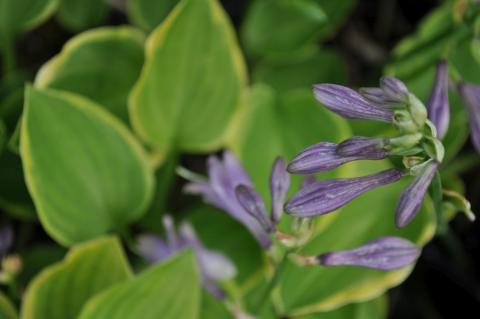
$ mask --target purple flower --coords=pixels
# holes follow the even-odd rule
[[[165,260],[183,249],[188,247],[193,249],[199,267],[203,285],[211,294],[220,299],[223,299],[225,295],[223,291],[217,284],[218,281],[229,279],[236,275],[236,269],[232,262],[224,255],[216,251],[206,249],[197,237],[195,232],[191,226],[185,222],[181,224],[178,235],[175,230],[171,216],[165,216],[163,220],[164,225],[167,235],[167,240],[165,241],[154,235],[143,235],[138,238],[138,250],[144,259],[153,264]]]
[[[275,225],[280,217],[284,199],[288,190],[290,180],[285,170],[285,165],[283,160],[277,159],[273,167],[270,181],[271,185],[272,207],[272,214],[269,220],[267,216],[265,206],[263,201],[253,188],[252,183],[246,172],[232,153],[225,151],[223,157],[223,161],[214,156],[210,156],[208,160],[208,181],[193,181],[185,186],[185,192],[193,194],[202,194],[205,201],[225,211],[248,228],[249,230],[263,247],[268,248],[271,244],[271,237]]]
[[[474,85],[469,83],[461,82],[458,85],[459,92],[463,101],[467,108],[469,114],[470,128],[471,139],[476,150],[480,153],[480,86]]]
[[[385,140],[381,138],[353,137],[337,145],[337,144],[329,142],[321,142],[307,148],[295,157],[289,164],[287,170],[292,173],[310,174],[330,170],[348,162],[359,160],[373,160],[384,159],[389,155],[388,151],[384,148],[385,144]]]
[[[395,222],[397,227],[401,228],[407,225],[417,214],[423,202],[427,190],[438,168],[439,162],[431,161],[424,169],[421,173],[417,175],[413,182],[402,192],[400,199],[397,205]]]
[[[403,175],[402,171],[395,169],[390,169],[376,174],[354,178],[344,179],[335,179],[324,181],[319,181],[314,183],[298,192],[285,206],[285,210],[291,215],[299,217],[310,217],[318,215],[322,215],[333,211],[339,208],[363,193],[369,190],[398,181]]]
[[[361,246],[350,250],[335,252],[331,252],[323,254],[318,257],[318,262],[325,266],[352,265],[381,270],[392,270],[401,268],[410,265],[418,259],[421,251],[418,247],[409,241],[398,237],[382,237],[368,242]]]
[[[428,118],[430,119],[437,129],[437,133],[440,138],[444,136],[448,129],[450,117],[449,111],[448,88],[448,65],[446,60],[440,60],[437,65],[437,67],[434,84],[427,104],[428,114]]]
[[[386,108],[381,107],[371,102],[358,93],[351,89],[346,87],[334,84],[316,84],[313,89],[316,99],[332,111],[346,118],[353,119],[367,119],[388,122],[392,122],[393,116],[393,112]]]

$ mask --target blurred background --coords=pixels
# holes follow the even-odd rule
[[[254,82],[266,81],[278,91],[299,87],[308,88],[312,84],[325,78],[325,71],[329,74],[328,78],[339,83],[355,87],[375,85],[379,77],[386,72],[397,74],[403,79],[415,82],[416,73],[401,65],[402,53],[397,54],[391,53],[402,40],[417,33],[419,27],[429,15],[447,2],[452,4],[449,10],[458,10],[460,15],[465,1],[401,0],[330,0],[320,1],[321,5],[335,13],[331,29],[322,26],[322,34],[309,41],[308,48],[289,40],[289,28],[288,15],[276,21],[266,22],[264,32],[274,34],[270,47],[262,47],[262,42],[255,39],[264,35],[251,35],[245,23],[246,19],[252,19],[254,25],[256,17],[251,12],[253,2],[245,0],[221,0],[222,4],[236,27],[250,72],[250,80]],[[464,217],[453,219],[450,224],[451,229],[446,235],[436,238],[427,245],[412,275],[402,285],[390,291],[390,318],[478,318],[480,306],[480,226],[478,222],[470,223]],[[111,0],[112,6],[86,23],[70,24],[59,18],[53,18],[17,39],[15,43],[15,50],[18,69],[22,70],[21,78],[31,81],[41,66],[61,50],[66,41],[79,31],[97,25],[120,25],[128,23],[124,1]],[[456,170],[464,184],[467,198],[471,200],[474,212],[480,212],[480,158],[474,153],[471,143],[462,144],[457,158],[462,160],[460,167]],[[38,242],[51,242],[40,226],[34,223],[25,223],[18,227],[19,240],[27,243],[34,238]],[[170,210],[180,210],[190,204],[181,200],[180,190],[182,182],[177,176],[173,181],[166,207]],[[0,191],[13,187],[14,171],[19,164],[4,157],[2,166]],[[183,155],[180,160],[181,164],[198,172],[204,171],[205,155]],[[328,60],[304,53],[314,47],[328,53]],[[434,36],[419,45],[429,48],[442,38]],[[311,19],[314,29],[316,16],[314,10],[304,17],[300,14],[300,19]],[[466,66],[471,73],[480,73],[479,63]],[[166,13],[177,1],[165,1]],[[359,125],[354,131],[359,133],[372,128]],[[276,63],[281,66],[274,71],[268,67],[269,63]],[[276,74],[296,78],[287,82]],[[13,120],[8,129],[13,131],[16,124]],[[435,61],[434,57],[425,69],[431,68]],[[288,28],[278,26],[283,20]],[[313,28],[307,25],[298,28]],[[300,70],[306,70],[303,77]],[[2,78],[6,73],[2,70]]]

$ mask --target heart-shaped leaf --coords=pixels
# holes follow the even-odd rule
[[[191,250],[186,250],[176,256],[145,271],[130,281],[123,283],[97,295],[87,303],[78,319],[155,319],[159,318],[166,319],[195,319],[199,317],[201,293],[199,277],[197,271],[195,258]]]
[[[22,307],[22,319],[75,319],[87,300],[97,293],[113,285],[126,280],[131,277],[131,271],[119,241],[114,237],[105,237],[73,247],[68,253],[63,261],[48,267],[35,277],[28,287],[24,299]]]
[[[168,17],[148,38],[146,61],[140,79],[134,88],[130,97],[130,114],[133,127],[146,142],[159,152],[163,153],[173,148],[179,151],[204,151],[212,149],[220,145],[225,131],[233,114],[239,105],[245,82],[245,67],[231,24],[217,0],[183,0]]]
[[[66,28],[74,32],[79,31],[102,24],[107,15],[108,9],[106,1],[98,0],[61,0],[60,6],[58,12],[57,17],[60,23]]]
[[[26,92],[26,101],[22,124],[20,149],[28,188],[32,196],[43,226],[51,236],[63,245],[68,245],[93,238],[110,230],[120,230],[133,221],[142,216],[150,200],[153,188],[153,175],[141,145],[137,142],[124,125],[98,105],[82,97],[69,93],[51,90],[40,90],[29,87]]]
[[[180,0],[164,0],[160,1],[142,0],[131,0],[127,2],[127,11],[128,17],[131,23],[138,26],[147,31],[152,31],[164,20],[179,1]]]
[[[86,96],[104,106],[111,112],[128,123],[127,97],[138,77],[144,60],[144,51],[143,47],[144,35],[136,29],[129,27],[104,27],[82,33],[74,37],[67,42],[61,52],[44,65],[37,75],[35,82],[36,87],[42,88],[49,87],[69,91]]]
[[[54,11],[59,4],[59,0],[0,0],[0,35],[2,35],[10,37],[21,31],[27,31],[37,26],[49,17]]]

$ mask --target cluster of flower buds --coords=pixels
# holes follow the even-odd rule
[[[332,84],[320,84],[313,86],[316,99],[329,109],[349,119],[359,119],[378,120],[391,123],[396,128],[398,135],[394,137],[365,137],[355,136],[340,143],[322,142],[309,147],[296,156],[288,166],[288,171],[295,174],[312,174],[332,169],[348,162],[360,160],[378,160],[393,156],[401,156],[405,167],[401,169],[393,168],[371,175],[352,178],[319,181],[300,191],[285,205],[285,209],[289,214],[299,217],[309,217],[321,215],[334,211],[365,192],[381,186],[399,181],[404,175],[412,175],[416,178],[402,193],[397,206],[395,220],[397,227],[404,227],[413,219],[420,209],[426,192],[444,157],[444,148],[437,133],[444,135],[448,126],[448,83],[446,62],[442,61],[438,64],[436,79],[428,104],[428,110],[420,100],[408,90],[404,83],[394,77],[381,77],[379,88],[362,88],[358,92],[343,86]]]
[[[166,234],[166,241],[154,235],[143,235],[138,238],[138,252],[146,261],[153,264],[164,260],[170,257],[185,248],[190,248],[194,251],[202,279],[202,283],[205,289],[218,299],[223,299],[226,293],[216,284],[221,281],[233,278],[236,274],[236,269],[233,263],[225,256],[219,252],[207,249],[198,238],[194,230],[189,223],[184,222],[180,225],[178,233],[176,232],[172,218],[168,215],[163,218],[163,222]]]

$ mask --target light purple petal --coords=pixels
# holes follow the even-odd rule
[[[324,254],[318,257],[320,264],[327,266],[352,265],[381,270],[392,270],[402,268],[415,262],[420,255],[421,251],[416,245],[405,239],[397,237],[383,237],[369,242],[357,248],[338,252],[332,252]]]
[[[409,92],[406,86],[403,82],[396,78],[389,76],[385,76],[380,79],[380,86],[384,92],[385,96],[390,99],[395,101],[402,102],[407,102],[408,100]]]
[[[172,217],[169,215],[165,215],[162,220],[166,233],[167,241],[168,246],[173,250],[177,251],[178,250],[183,246],[183,244],[181,240],[176,233],[174,223]]]
[[[365,152],[350,156],[343,156],[337,152],[338,144],[327,142],[321,142],[311,146],[300,153],[290,162],[287,169],[291,173],[310,174],[329,170],[349,162],[359,160],[374,160],[384,158],[389,155],[385,151]]]
[[[146,261],[150,263],[154,263],[162,261],[166,259],[175,252],[168,246],[166,242],[154,235],[143,235],[138,238],[137,243],[138,241],[137,248],[139,253]]]
[[[314,86],[314,94],[317,100],[332,111],[349,119],[369,119],[387,122],[391,122],[393,117],[392,111],[378,106],[370,102],[358,93],[346,87],[333,84],[319,84]]]
[[[428,118],[430,119],[437,129],[438,136],[442,138],[448,130],[450,115],[448,95],[448,65],[446,60],[440,60],[437,67],[434,84],[427,104],[428,114]]]
[[[338,145],[335,152],[341,156],[345,156],[362,157],[366,159],[370,159],[374,160],[379,159],[383,159],[387,157],[389,153],[384,147],[386,143],[386,139],[382,138],[373,138],[357,136],[354,136],[342,142]]]
[[[378,187],[398,181],[403,175],[402,171],[395,169],[390,169],[373,175],[347,179],[335,179],[324,181],[320,181],[315,183],[309,187],[299,192],[285,205],[285,209],[289,214],[299,217],[310,217],[318,215],[322,215],[333,211],[339,208],[363,193]]]
[[[203,244],[197,236],[192,226],[188,222],[183,222],[180,227],[179,231],[182,238],[195,252],[201,273],[206,279],[216,281],[229,279],[234,277],[237,271],[234,265],[226,256],[219,252],[206,249]]]
[[[258,221],[245,211],[236,198],[235,188],[241,184],[251,186],[252,184],[251,180],[239,162],[230,151],[225,151],[222,159],[215,156],[210,156],[207,161],[208,182],[202,182],[196,181],[187,185],[184,189],[185,192],[202,195],[205,201],[223,210],[246,227],[263,247],[268,248],[271,244],[270,234],[264,230],[263,226]]]
[[[273,228],[272,222],[268,217],[264,202],[260,195],[252,188],[248,186],[244,185],[240,185],[236,187],[236,196],[238,201],[243,208],[247,212],[259,222],[267,232],[271,232]]]
[[[467,108],[469,115],[470,128],[471,138],[474,146],[478,153],[480,153],[480,86],[474,85],[469,83],[461,82],[458,86],[459,91],[463,101]]]
[[[427,190],[438,168],[438,163],[433,161],[428,165],[427,165],[423,172],[416,176],[414,180],[402,193],[396,209],[396,226],[400,228],[405,227],[417,214],[423,202]]]
[[[286,164],[283,158],[279,157],[275,160],[272,170],[270,178],[270,190],[272,206],[272,213],[271,218],[274,224],[278,223],[283,213],[283,207],[286,196],[289,189],[290,183],[290,176],[286,169]]]

